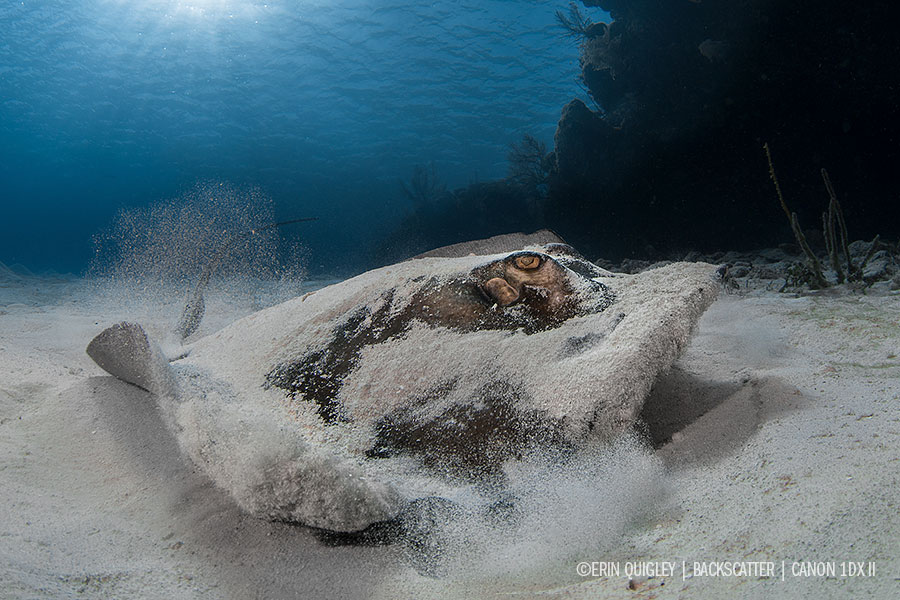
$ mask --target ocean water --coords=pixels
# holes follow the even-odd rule
[[[198,194],[215,198],[216,185],[245,191],[246,203],[263,201],[273,218],[319,217],[316,223],[284,230],[284,235],[308,248],[310,268],[322,271],[359,268],[369,248],[410,210],[400,182],[409,180],[415,165],[431,165],[448,188],[506,176],[509,145],[530,133],[550,146],[562,105],[585,92],[578,85],[578,44],[564,38],[553,13],[568,6],[567,1],[501,0],[423,2],[355,0],[9,0],[0,6],[0,261],[33,269],[81,273],[90,265],[93,236],[113,226],[123,210],[145,214],[154,204],[189,205]],[[600,21],[606,13],[592,8],[586,13]]]

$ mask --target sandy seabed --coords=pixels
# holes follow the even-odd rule
[[[498,540],[467,531],[464,551],[479,555],[477,568],[462,560],[436,577],[419,574],[398,546],[345,546],[323,543],[310,529],[246,517],[183,457],[147,393],[105,375],[83,352],[89,340],[107,326],[124,319],[141,321],[152,334],[169,330],[180,312],[183,295],[155,295],[101,286],[78,278],[14,277],[0,280],[0,493],[4,516],[0,523],[0,598],[175,598],[551,598],[900,597],[900,298],[899,294],[795,296],[765,292],[721,296],[702,319],[691,345],[670,374],[658,381],[644,411],[646,445],[623,441],[598,460],[593,482],[573,475],[543,477],[542,509]],[[260,295],[211,299],[201,336],[267,303]],[[297,292],[309,291],[328,282],[305,282]]]

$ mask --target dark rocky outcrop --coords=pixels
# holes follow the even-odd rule
[[[617,261],[627,258],[658,260],[697,251],[751,250],[791,241],[794,237],[771,183],[763,145],[768,141],[786,200],[813,241],[818,234],[821,213],[828,200],[819,172],[827,168],[841,201],[851,239],[896,238],[900,232],[900,188],[894,170],[900,159],[900,38],[895,34],[900,8],[884,0],[847,5],[831,0],[583,0],[582,4],[610,11],[612,23],[590,23],[588,14],[570,20],[570,34],[579,38],[582,76],[592,101],[573,100],[562,109],[552,151],[540,162],[528,157],[538,143],[514,145],[508,179],[474,184],[418,206],[373,255],[375,264],[392,262],[440,245],[509,232],[549,228],[591,256]],[[518,168],[515,160],[530,158]]]
[[[894,237],[900,227],[900,208],[894,199],[899,189],[893,169],[900,158],[900,69],[900,39],[895,34],[898,10],[892,2],[877,1],[848,5],[831,0],[739,0],[732,2],[709,0],[584,0],[583,4],[609,10],[614,20],[609,26],[588,28],[581,42],[582,76],[596,105],[590,108],[577,100],[564,107],[555,140],[546,223],[573,244],[611,258],[633,255],[651,256],[657,251],[754,247],[786,241],[792,237],[769,182],[762,143],[770,142],[786,196],[805,224],[816,226],[824,198],[818,171],[827,167],[842,196],[852,236],[871,237],[876,231]]]

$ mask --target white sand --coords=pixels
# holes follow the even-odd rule
[[[479,557],[478,569],[461,559],[442,580],[423,577],[405,564],[400,547],[329,547],[306,529],[248,518],[182,458],[146,393],[104,375],[83,352],[89,340],[107,325],[127,317],[163,332],[178,319],[181,299],[100,294],[82,281],[11,277],[0,281],[0,490],[5,517],[0,522],[0,597],[181,598],[532,597],[565,598],[628,597],[898,597],[900,584],[900,299],[897,295],[794,298],[786,295],[722,296],[703,318],[697,335],[674,372],[658,384],[645,412],[652,434],[675,440],[653,452],[626,441],[568,473],[533,465],[521,472],[521,504],[532,513],[504,532],[466,531],[466,551]],[[682,561],[738,561],[774,561],[776,577],[683,577]],[[635,590],[628,590],[627,561],[675,561],[673,575],[635,579]],[[210,299],[207,333],[252,309],[252,305]],[[838,577],[800,577],[790,573],[793,561],[834,562]],[[579,561],[616,564],[619,577],[578,576]],[[873,577],[840,578],[843,561],[873,562]]]

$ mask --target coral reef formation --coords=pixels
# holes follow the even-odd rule
[[[782,3],[769,0],[741,0],[737,2],[660,2],[656,0],[584,0],[583,4],[608,10],[614,20],[607,26],[591,27],[571,16],[580,37],[582,77],[597,111],[576,100],[564,108],[556,135],[547,214],[555,216],[546,223],[575,244],[611,256],[652,253],[652,249],[755,247],[777,243],[784,231],[771,225],[777,219],[758,149],[766,139],[792,153],[779,161],[783,172],[806,178],[785,181],[798,214],[819,213],[820,185],[812,175],[827,166],[836,179],[853,188],[843,209],[860,234],[869,236],[899,222],[900,210],[890,198],[897,192],[892,166],[900,156],[896,142],[900,121],[893,91],[900,82],[896,65],[900,50],[893,28],[894,5],[881,1],[850,7],[831,0]],[[604,247],[590,246],[591,238],[599,239]]]
[[[419,207],[384,244],[394,252],[380,252],[380,265],[437,246],[509,231],[550,228],[590,255],[615,260],[638,257],[657,260],[690,251],[746,250],[778,245],[787,233],[772,199],[764,158],[758,150],[765,140],[791,153],[778,158],[784,189],[800,222],[810,223],[821,211],[821,182],[816,174],[824,167],[846,188],[842,209],[858,237],[900,235],[900,205],[893,201],[896,193],[894,166],[900,158],[900,107],[893,92],[900,87],[900,44],[893,30],[893,5],[882,0],[848,8],[832,0],[785,2],[766,0],[660,2],[656,0],[585,0],[555,14],[566,44],[577,40],[582,79],[588,98],[574,99],[562,108],[552,150],[544,156],[540,141],[528,135],[510,148],[510,174],[505,180],[473,184],[450,193],[427,209]],[[610,11],[612,23],[592,22],[591,6]]]

